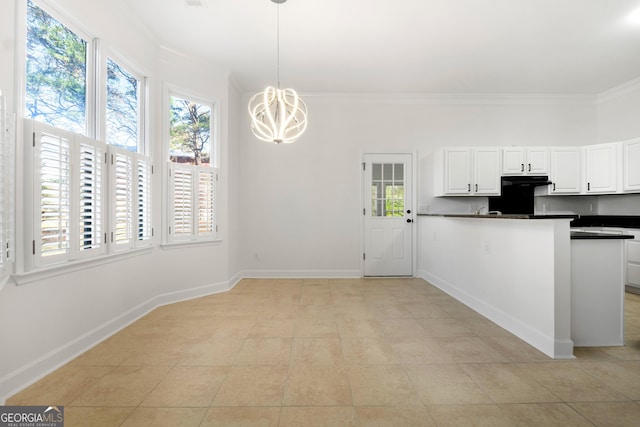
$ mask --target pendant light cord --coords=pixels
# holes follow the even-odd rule
[[[280,89],[280,20],[279,11],[280,5],[278,2],[277,7],[277,81],[278,89]]]

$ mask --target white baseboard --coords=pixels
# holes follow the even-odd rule
[[[242,278],[312,278],[362,278],[360,270],[247,270],[240,273]]]
[[[573,344],[570,340],[567,342],[562,342],[546,335],[492,305],[480,300],[446,281],[423,270],[417,272],[419,278],[423,279],[445,292],[490,320],[518,337],[548,356],[555,359],[573,359]]]
[[[153,297],[113,319],[73,340],[26,364],[10,373],[0,380],[0,405],[4,405],[7,398],[13,395],[57,369],[142,317],[158,307],[165,305],[213,294],[230,290],[241,279],[241,275],[237,275],[225,282],[197,287],[168,293]]]

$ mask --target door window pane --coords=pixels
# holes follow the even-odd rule
[[[396,164],[392,163],[384,164],[373,163],[372,166],[372,179],[371,196],[372,204],[371,208],[372,216],[377,217],[404,217],[404,164]]]

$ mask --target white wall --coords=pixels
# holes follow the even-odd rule
[[[611,142],[632,139],[640,136],[640,77],[621,86],[613,88],[600,96],[598,104],[597,126],[598,142]],[[600,196],[598,214],[605,215],[640,215],[640,194],[628,195]]]
[[[111,262],[54,275],[25,278],[28,282],[20,285],[8,283],[0,291],[0,340],[3,344],[0,353],[0,405],[4,398],[86,349],[156,306],[182,299],[226,289],[232,282],[229,266],[229,242],[233,237],[229,234],[228,167],[229,150],[227,145],[229,124],[236,126],[229,116],[228,105],[229,90],[228,72],[161,49],[158,43],[116,6],[108,2],[87,2],[83,0],[56,0],[56,7],[101,39],[101,48],[106,49],[148,76],[150,93],[150,146],[155,165],[153,214],[156,244],[153,248],[131,257],[115,259]],[[161,248],[159,244],[163,222],[164,152],[162,142],[162,108],[163,80],[217,102],[220,109],[221,170],[218,194],[218,218],[222,239],[221,243]],[[14,55],[14,16],[10,12],[14,2],[3,0],[3,11],[0,15],[0,49],[2,56],[0,63],[0,86],[12,100],[17,100],[21,90],[13,79]],[[18,221],[24,216],[19,212]]]
[[[611,142],[625,140],[640,137],[640,77],[625,84],[610,90],[600,95],[597,107],[597,142]]]
[[[430,199],[428,191],[430,171],[421,166],[428,154],[439,147],[453,145],[579,145],[595,142],[596,110],[591,98],[573,97],[442,97],[438,98],[422,97],[388,98],[375,96],[304,96],[309,109],[309,126],[305,134],[294,144],[278,146],[261,142],[251,135],[247,116],[243,109],[240,134],[241,180],[242,198],[240,202],[241,238],[241,269],[258,275],[307,274],[359,274],[361,267],[361,157],[364,152],[416,151],[419,172],[416,208],[422,204],[431,204],[434,213],[446,203],[462,211],[468,209],[468,200]],[[245,105],[249,97],[244,97],[241,104]]]

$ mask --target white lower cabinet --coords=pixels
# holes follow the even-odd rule
[[[631,230],[627,230],[627,234],[634,234],[634,240],[627,240],[626,279],[627,290],[636,293],[640,293],[640,230],[636,229]]]

